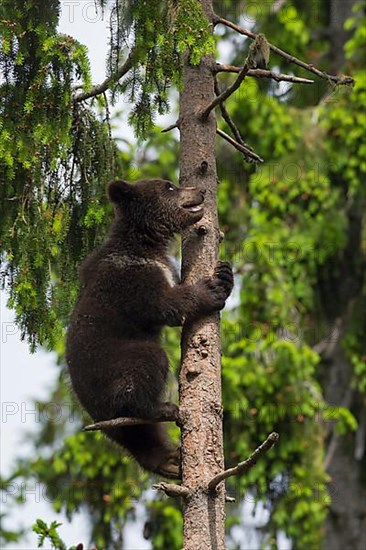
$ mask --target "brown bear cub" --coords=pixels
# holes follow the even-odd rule
[[[230,265],[219,262],[213,276],[202,279],[193,285],[179,284],[167,254],[167,246],[172,236],[203,218],[204,193],[195,188],[178,188],[169,181],[155,180],[143,180],[132,184],[121,181],[112,182],[108,188],[109,197],[115,207],[115,219],[105,243],[86,258],[81,269],[81,290],[68,328],[66,356],[73,388],[81,404],[96,422],[119,417],[153,418],[165,413],[177,414],[177,405],[162,402],[169,367],[167,357],[158,340],[163,325],[181,326],[184,322],[222,309],[233,288],[233,277]],[[126,448],[143,468],[166,477],[180,478],[180,453],[169,445],[164,426],[159,423],[106,429],[106,435]]]

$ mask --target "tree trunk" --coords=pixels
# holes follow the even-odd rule
[[[333,451],[328,450],[332,455],[329,459],[328,472],[330,476],[330,486],[331,504],[325,527],[325,537],[324,550],[364,550],[366,546],[366,486],[363,471],[365,458],[361,460],[355,458],[355,436],[352,432],[332,439],[334,444]],[[325,397],[332,406],[345,406],[351,408],[357,397],[357,393],[351,390],[352,367],[345,356],[340,343],[338,344],[332,355],[325,387]]]
[[[180,410],[183,421],[182,442],[183,484],[193,492],[184,502],[184,550],[225,549],[224,530],[225,510],[224,486],[220,486],[215,496],[207,493],[207,482],[224,468],[222,432],[221,381],[221,348],[219,324],[219,314],[184,327],[182,337],[182,361],[180,377]],[[212,274],[218,258],[219,234],[216,197],[217,193],[217,180],[215,150],[216,122],[213,111],[205,123],[200,121],[199,115],[214,98],[213,58],[205,56],[198,67],[190,66],[186,57],[183,76],[183,90],[180,97],[180,136],[181,140],[180,169],[180,182],[182,186],[195,186],[206,190],[204,217],[197,227],[189,229],[182,237],[182,278],[190,282]],[[209,20],[212,21],[212,0],[201,0],[202,7]]]

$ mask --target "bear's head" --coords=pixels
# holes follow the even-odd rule
[[[135,231],[152,238],[171,237],[174,233],[178,233],[201,219],[204,212],[203,205],[205,192],[193,187],[179,188],[169,181],[163,180],[142,180],[131,184],[121,180],[117,180],[108,185],[108,195],[115,207],[117,218],[123,219],[124,225]]]

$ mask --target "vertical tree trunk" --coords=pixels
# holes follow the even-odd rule
[[[324,550],[364,550],[366,546],[366,487],[364,477],[364,460],[356,460],[355,455],[355,433],[349,433],[338,437],[333,456],[329,462],[328,472],[330,476],[330,488],[331,500],[330,509],[325,526],[325,535]],[[332,406],[351,406],[356,397],[356,392],[351,390],[352,367],[346,357],[341,345],[337,344],[330,360],[326,379],[325,396]],[[345,402],[345,397],[349,393],[349,402]]]
[[[218,314],[184,328],[182,336],[182,362],[180,378],[180,408],[183,421],[182,436],[183,483],[192,490],[192,495],[184,502],[184,550],[225,549],[224,533],[225,505],[224,487],[220,487],[216,495],[208,495],[206,488],[208,481],[223,468],[222,414],[221,399],[221,371],[220,366],[221,346]],[[183,77],[183,89],[180,99],[180,130],[181,144],[180,167],[180,183],[184,186],[195,186],[206,190],[205,214],[198,227],[189,230],[183,235],[182,250],[182,279],[192,282],[213,272],[218,257],[219,235],[216,198],[217,190],[217,180],[215,150],[216,122],[213,112],[205,123],[200,122],[199,114],[214,98],[213,61],[212,57],[204,57],[198,67],[191,67],[186,58]],[[209,20],[212,21],[212,0],[201,0],[202,7]]]

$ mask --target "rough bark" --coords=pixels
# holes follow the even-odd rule
[[[219,315],[214,316],[184,327],[182,337],[182,361],[180,377],[180,409],[183,422],[182,437],[183,484],[191,490],[191,495],[184,500],[184,550],[220,550],[225,548],[224,534],[225,506],[224,488],[221,484],[216,493],[208,494],[207,483],[224,468],[222,432],[221,383],[220,357],[221,353]],[[184,186],[196,186],[206,190],[205,214],[198,227],[189,230],[182,236],[182,279],[192,282],[213,272],[218,257],[219,235],[216,198],[217,182],[215,151],[216,121],[213,111],[204,123],[199,115],[214,98],[214,60],[210,57],[204,57],[198,67],[191,67],[186,59],[183,77],[183,90],[180,97],[180,115],[179,120],[181,145],[180,166],[180,183]],[[212,0],[200,0],[207,18],[212,21]]]

